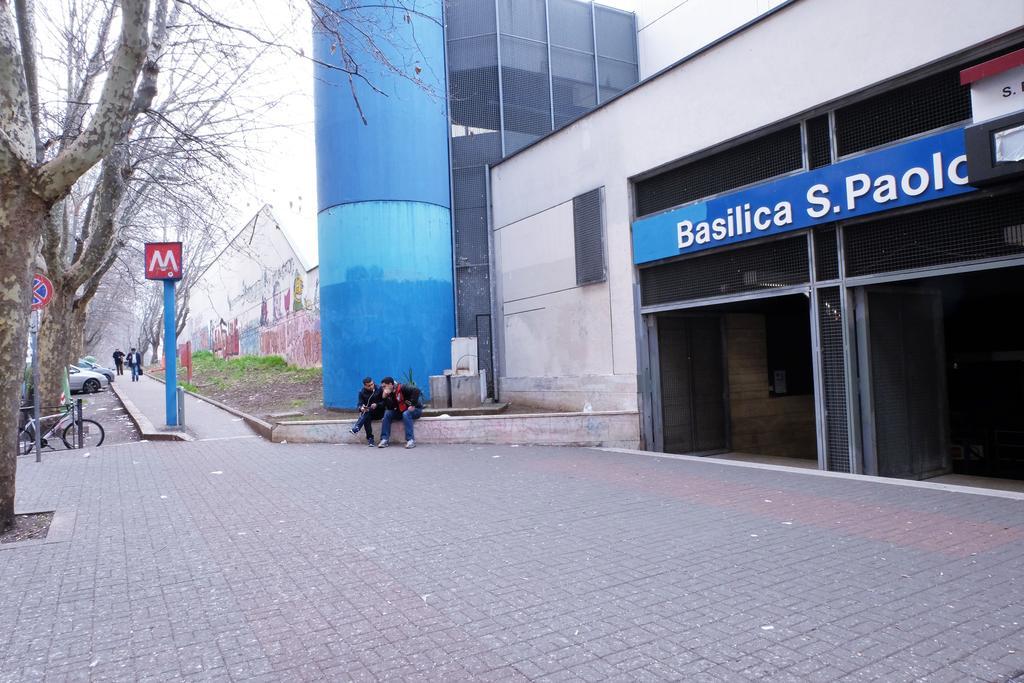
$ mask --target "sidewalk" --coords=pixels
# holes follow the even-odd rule
[[[185,431],[197,440],[236,438],[258,436],[240,418],[195,397],[185,394]],[[155,430],[159,432],[179,431],[166,428],[165,393],[165,385],[145,375],[141,377],[139,382],[132,382],[130,376],[126,375],[117,381],[115,389],[119,394],[130,400],[137,412],[149,420]],[[130,412],[132,407],[126,405]]]
[[[186,443],[133,443],[104,447],[85,457],[78,451],[57,451],[42,462],[18,460],[18,511],[57,510],[50,538],[0,547],[0,624],[0,683],[42,680],[185,680],[794,681],[929,681],[943,683],[1008,681],[1024,670],[1024,501],[1001,494],[953,492],[922,484],[835,477],[825,473],[577,448],[423,445],[412,451],[341,445],[277,444],[256,438]],[[154,392],[148,382],[128,387],[137,395]]]

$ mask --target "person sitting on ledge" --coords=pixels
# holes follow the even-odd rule
[[[404,424],[406,440],[405,448],[415,448],[414,421],[420,417],[423,411],[422,392],[416,386],[396,384],[393,378],[387,376],[381,380],[381,394],[385,409],[381,431],[381,440],[377,448],[384,448],[389,446],[391,424],[393,420],[400,417]]]
[[[368,446],[372,447],[375,445],[372,425],[372,421],[383,418],[385,411],[380,389],[377,389],[372,378],[368,376],[364,378],[363,385],[358,394],[357,403],[360,413],[358,420],[350,430],[352,434],[358,434],[361,429],[365,429]]]

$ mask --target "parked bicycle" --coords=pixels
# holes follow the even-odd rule
[[[83,418],[76,419],[76,407],[74,403],[68,403],[60,407],[60,412],[53,414],[40,416],[40,421],[45,425],[48,420],[58,418],[51,427],[42,433],[40,443],[42,448],[54,449],[51,443],[59,437],[65,448],[70,449],[78,448],[79,427],[81,431],[82,448],[100,447],[105,437],[103,426],[94,420]],[[35,438],[36,420],[30,416],[18,436],[19,455],[29,454],[35,448]],[[32,407],[22,408],[23,411],[31,411]]]

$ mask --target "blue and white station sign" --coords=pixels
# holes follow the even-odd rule
[[[967,168],[963,129],[956,129],[874,152],[824,167],[636,220],[632,227],[634,264],[639,264],[840,220],[970,192],[976,189],[967,185]]]

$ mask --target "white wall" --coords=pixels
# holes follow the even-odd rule
[[[637,360],[630,229],[630,177],[822,105],[1024,26],[1024,3],[1019,0],[989,0],[981,13],[975,0],[858,0],[803,0],[790,5],[738,35],[654,79],[494,167],[491,173],[493,224],[497,231],[495,255],[497,301],[504,311],[500,325],[502,389],[552,398],[572,386],[584,386],[593,406],[635,409]],[[567,281],[538,278],[535,260],[574,273],[566,248],[572,239],[572,214],[562,208],[573,196],[604,186],[608,285],[566,289]],[[528,326],[511,319],[522,314],[509,292],[529,292],[532,311]],[[580,320],[585,320],[585,343],[604,357],[596,359],[573,344]],[[630,392],[624,386],[633,387],[629,406],[618,402]]]
[[[744,24],[772,8],[781,4],[786,0],[640,0],[636,11],[637,17],[640,78],[644,79]]]
[[[240,329],[259,324],[266,304],[266,318],[269,323],[282,319],[295,310],[295,277],[303,278],[302,307],[309,308],[318,304],[318,268],[310,269],[281,227],[269,207],[264,206],[248,224],[238,232],[192,290],[189,315],[183,340],[194,339],[201,329],[216,329],[222,319],[229,327],[233,322]]]

